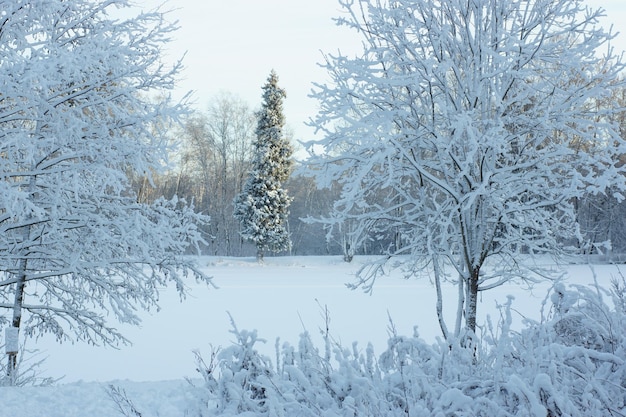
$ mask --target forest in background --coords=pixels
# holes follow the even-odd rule
[[[256,112],[251,105],[232,93],[226,91],[209,99],[205,110],[195,110],[187,116],[182,126],[169,131],[173,151],[170,156],[170,168],[162,174],[154,174],[151,181],[146,176],[133,179],[140,202],[151,202],[160,197],[170,198],[177,196],[193,202],[197,211],[210,217],[210,223],[201,226],[206,244],[201,248],[204,254],[223,256],[253,256],[256,251],[255,245],[241,238],[239,222],[233,217],[234,199],[241,191],[249,172],[253,155],[252,145],[257,123]],[[295,160],[295,168],[285,186],[293,200],[290,206],[289,222],[292,244],[291,250],[277,255],[346,255],[346,259],[355,254],[366,255],[384,254],[402,244],[395,230],[384,225],[382,220],[363,228],[349,222],[335,223],[328,216],[340,194],[340,187],[320,188],[313,179],[305,174],[302,160]],[[604,255],[610,259],[621,260],[621,254],[626,253],[626,202],[617,200],[616,195],[608,194],[590,194],[576,202],[579,224],[586,243],[580,252]],[[622,108],[626,105],[626,90],[622,89],[610,101],[597,103],[597,107]],[[622,137],[626,137],[626,115],[622,112],[614,112],[614,122],[619,124]],[[296,147],[302,138],[294,138],[287,125],[287,135]]]

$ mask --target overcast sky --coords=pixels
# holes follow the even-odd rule
[[[285,111],[288,125],[293,129],[296,139],[308,140],[312,138],[312,131],[303,123],[316,113],[316,102],[307,97],[312,87],[312,81],[326,81],[325,72],[316,65],[323,59],[320,51],[334,52],[339,49],[343,52],[356,51],[360,41],[352,31],[335,25],[331,18],[340,16],[341,10],[337,0],[170,0],[164,8],[174,10],[170,17],[179,21],[180,29],[170,47],[172,56],[179,56],[186,52],[184,78],[180,84],[180,91],[194,90],[195,107],[201,110],[206,108],[212,96],[222,91],[234,93],[245,101],[253,108],[258,108],[261,102],[262,87],[271,70],[275,69],[279,76],[279,83],[287,92]],[[626,32],[626,0],[587,0],[588,5],[595,8],[602,7],[607,11],[606,26],[614,24],[614,31]],[[135,0],[141,8],[150,9],[163,2],[159,0]],[[626,33],[621,33],[615,45],[621,50],[626,49]]]

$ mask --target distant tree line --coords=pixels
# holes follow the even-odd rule
[[[240,98],[230,92],[223,92],[211,98],[205,111],[195,111],[187,117],[183,128],[170,134],[171,140],[177,144],[170,160],[170,170],[160,175],[154,175],[152,184],[145,178],[135,178],[135,186],[142,201],[152,201],[162,196],[169,198],[175,195],[194,202],[196,210],[209,216],[211,220],[202,230],[207,244],[203,247],[204,254],[224,256],[253,256],[256,252],[255,245],[244,241],[240,234],[240,225],[233,215],[235,198],[242,190],[252,166],[254,141],[257,118],[254,110]],[[383,219],[365,222],[354,222],[332,218],[333,206],[340,196],[339,186],[320,188],[313,179],[302,171],[302,161],[295,161],[295,167],[285,185],[292,200],[289,210],[288,223],[292,244],[291,250],[282,251],[280,255],[343,255],[348,262],[355,255],[376,255],[400,248],[399,231]],[[576,202],[580,233],[583,238],[581,254],[602,254],[617,258],[626,252],[626,204],[619,193],[596,194],[591,192]],[[626,104],[626,90],[621,89],[610,100],[595,104],[616,109],[612,122],[617,124],[623,138],[626,134],[626,114],[622,110]],[[381,201],[389,197],[381,190],[376,197]],[[294,141],[293,135],[287,129],[287,139]]]

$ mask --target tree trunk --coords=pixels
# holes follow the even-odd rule
[[[468,336],[473,337],[476,332],[477,307],[479,275],[480,269],[479,267],[474,267],[471,271],[469,278],[468,287],[468,295],[466,315],[466,329],[468,332]]]
[[[21,323],[23,302],[26,282],[26,261],[24,258],[20,263],[18,278],[16,285],[15,295],[13,309],[13,314],[11,326],[19,330]],[[17,378],[17,360],[18,352],[9,352],[8,356],[7,375],[12,386],[14,384]]]
[[[435,284],[437,300],[436,301],[436,311],[440,328],[442,332],[444,338],[448,343],[450,340],[449,334],[443,315],[443,297],[441,285],[442,277],[439,261],[440,260],[433,256],[434,283]]]
[[[13,308],[12,327],[17,329],[18,335],[21,324],[24,297],[26,284],[27,266],[28,261],[26,253],[29,249],[22,249],[21,258],[18,269],[17,278]],[[17,352],[10,352],[8,356],[7,374],[12,385],[17,377]],[[32,225],[28,225],[23,228],[22,239],[23,245],[30,246],[31,230]],[[29,189],[31,196],[34,192],[36,187],[36,176],[31,176],[29,183]]]
[[[257,262],[262,263],[263,263],[264,259],[264,253],[262,249],[258,248],[257,247],[257,251],[256,258]]]
[[[454,337],[457,338],[460,336],[462,329],[462,322],[464,314],[465,308],[466,289],[465,288],[465,277],[463,273],[459,273],[458,280],[458,289],[457,310],[457,314],[455,324],[455,328]]]

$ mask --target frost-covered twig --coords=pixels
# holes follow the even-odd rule
[[[110,399],[116,404],[117,410],[122,416],[127,417],[141,417],[144,415],[138,411],[132,401],[128,396],[125,390],[117,386],[110,384],[108,387],[107,392]]]

